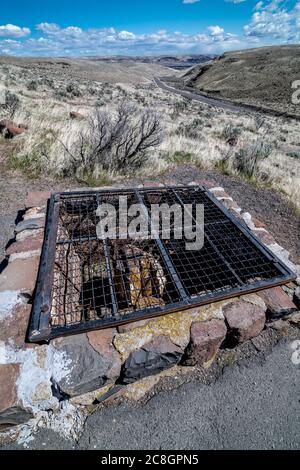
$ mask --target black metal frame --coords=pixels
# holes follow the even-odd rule
[[[165,187],[161,188],[121,189],[93,191],[78,191],[53,194],[48,203],[47,217],[44,241],[39,270],[34,303],[29,328],[29,341],[34,342],[48,341],[56,337],[99,329],[110,328],[115,326],[179,311],[246,294],[285,284],[296,279],[296,275],[258,239],[227,209],[222,205],[212,193],[202,186],[194,185],[190,186]],[[117,301],[114,289],[114,282],[110,268],[109,247],[104,241],[104,250],[109,280],[110,294],[112,299],[113,313],[109,318],[100,319],[63,326],[51,326],[50,320],[54,271],[54,264],[57,242],[57,237],[60,203],[62,199],[83,196],[94,196],[98,197],[107,195],[111,193],[122,195],[134,193],[139,202],[143,203],[143,195],[150,192],[171,191],[181,205],[183,202],[178,194],[180,190],[191,190],[195,188],[203,192],[208,198],[245,236],[259,251],[278,272],[278,276],[268,279],[257,281],[247,285],[241,281],[238,286],[216,292],[212,292],[205,295],[192,297],[188,294],[166,249],[164,243],[161,239],[155,240],[156,246],[172,280],[179,294],[179,300],[164,306],[160,306],[133,311],[120,317],[116,316],[117,310]],[[217,250],[213,240],[206,235],[210,244]],[[87,241],[92,240],[87,236]]]

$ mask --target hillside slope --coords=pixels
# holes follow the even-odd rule
[[[295,45],[275,46],[227,53],[205,64],[198,65],[187,71],[182,77],[185,85],[217,97],[241,103],[269,108],[281,112],[300,115],[300,105],[292,104],[292,82],[300,79],[300,46]]]
[[[149,64],[136,62],[128,59],[127,61],[111,63],[99,60],[100,61],[81,59],[57,58],[25,58],[0,56],[0,65],[13,66],[29,70],[34,73],[51,77],[54,79],[63,77],[75,80],[89,80],[98,82],[135,84],[152,80],[154,76],[162,76],[177,72],[156,64]]]

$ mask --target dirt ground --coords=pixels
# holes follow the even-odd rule
[[[294,263],[300,263],[300,215],[289,203],[285,196],[271,189],[256,187],[236,177],[228,176],[216,171],[200,171],[190,165],[176,166],[169,172],[158,180],[163,182],[172,179],[181,183],[188,183],[199,179],[215,181],[216,186],[223,186],[226,190],[242,208],[266,223],[269,230],[275,238],[277,242],[291,252],[291,258]],[[4,250],[7,243],[13,236],[13,231],[18,212],[24,208],[24,201],[28,192],[43,190],[64,190],[70,188],[78,188],[80,184],[68,181],[56,182],[50,179],[38,180],[31,180],[16,173],[4,173],[0,177],[0,263],[4,255]],[[133,186],[141,182],[137,180],[129,180],[125,183]]]
[[[191,166],[186,165],[177,168],[168,175],[182,183],[187,183],[194,180],[201,179],[206,179],[215,181],[217,186],[222,186],[239,205],[245,211],[249,212],[254,216],[266,223],[268,229],[275,239],[281,245],[291,253],[291,260],[296,264],[300,263],[300,213],[292,207],[284,195],[272,189],[254,186],[237,177],[228,176],[216,171],[200,171]]]

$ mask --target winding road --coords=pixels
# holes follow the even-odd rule
[[[254,112],[247,107],[243,107],[229,103],[224,102],[224,101],[212,98],[206,97],[206,96],[178,89],[168,85],[157,77],[153,79],[156,86],[162,89],[192,100],[196,100],[197,101],[211,106],[216,107],[232,112],[239,113],[247,111],[248,112]]]

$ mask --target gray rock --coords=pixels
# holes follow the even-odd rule
[[[21,233],[22,231],[29,230],[35,230],[43,228],[45,225],[45,218],[43,217],[39,218],[36,218],[24,220],[19,223],[15,228],[15,234]]]
[[[6,410],[6,411],[1,412],[0,419],[0,431],[4,431],[8,429],[12,426],[23,424],[25,423],[33,417],[32,413],[25,409],[18,406],[16,406]]]
[[[119,382],[126,384],[129,384],[151,375],[155,375],[166,369],[170,368],[179,362],[182,356],[182,350],[173,344],[170,339],[164,336],[162,336],[155,339],[140,349],[131,353],[123,365]]]
[[[113,360],[107,355],[102,355],[95,351],[88,341],[86,334],[81,334],[56,340],[52,343],[55,348],[65,353],[67,359],[71,361],[69,374],[61,379],[55,381],[58,388],[64,394],[71,396],[76,396],[93,391],[103,386],[107,381],[109,372],[113,365]]]
[[[297,287],[294,293],[293,300],[296,306],[300,309],[300,287]]]

